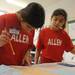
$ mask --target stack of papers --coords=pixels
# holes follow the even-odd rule
[[[64,62],[60,63],[57,64],[61,65],[71,67],[75,67],[75,62]]]

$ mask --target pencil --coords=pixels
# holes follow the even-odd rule
[[[11,48],[13,55],[15,55],[15,52],[11,43],[11,41],[9,41],[9,44]]]
[[[11,50],[13,54],[14,55],[15,55],[15,51],[14,51],[10,38],[9,40],[9,44],[11,48]],[[4,30],[7,32],[7,28],[5,26]]]

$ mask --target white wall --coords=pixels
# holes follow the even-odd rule
[[[69,16],[69,20],[75,19],[75,9],[74,11],[75,7],[75,0],[12,0],[12,1],[16,1],[14,3],[10,3],[6,2],[7,0],[0,0],[0,9],[4,10],[8,12],[13,12],[18,10],[24,7],[29,3],[35,1],[33,2],[37,2],[44,6],[46,13],[46,22],[45,23],[46,25],[49,24],[49,19],[53,11],[58,8],[63,8],[67,11]],[[10,2],[11,0],[9,0]],[[17,5],[16,3],[17,1]]]
[[[75,0],[60,0],[60,1],[55,3],[52,5],[47,5],[49,6],[44,8],[46,8],[46,24],[49,24],[49,19],[53,11],[58,8],[62,8],[66,10],[68,13],[68,20],[72,20],[75,19]]]

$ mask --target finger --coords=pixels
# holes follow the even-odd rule
[[[6,42],[9,42],[9,37],[5,35],[1,35],[0,38],[0,40],[2,40]]]
[[[1,34],[4,35],[8,36],[9,38],[10,36],[10,34],[8,32],[3,30]]]

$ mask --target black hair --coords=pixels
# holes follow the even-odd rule
[[[51,18],[54,16],[57,16],[62,15],[64,18],[66,22],[67,18],[67,12],[63,9],[59,8],[55,10],[52,15]],[[66,26],[66,23],[62,26],[63,30]]]
[[[56,9],[53,13],[51,17],[52,19],[53,16],[57,16],[61,15],[64,16],[65,20],[67,20],[67,13],[64,9],[58,8],[60,9]]]
[[[36,28],[42,27],[44,23],[45,19],[45,13],[44,9],[40,4],[33,2],[29,4],[28,4],[26,8],[25,6],[25,8],[20,10],[20,11],[17,12],[20,13],[23,20],[24,21],[28,23],[32,26]]]

